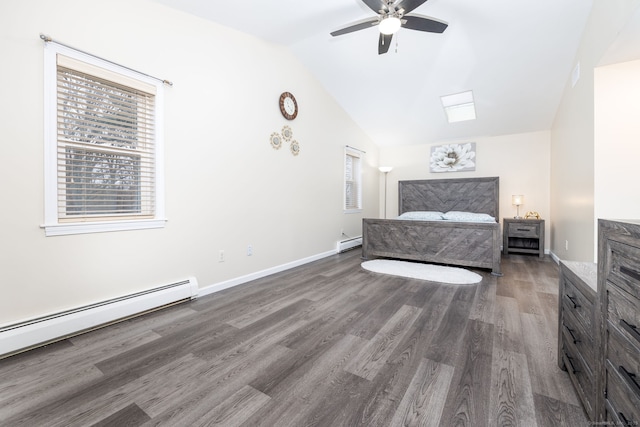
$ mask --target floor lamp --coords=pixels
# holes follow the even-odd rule
[[[378,168],[380,172],[384,173],[385,182],[384,193],[384,217],[386,220],[387,214],[386,210],[387,208],[387,177],[388,173],[392,170],[392,167],[388,166],[382,166]]]

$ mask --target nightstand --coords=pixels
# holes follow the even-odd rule
[[[544,258],[544,249],[545,221],[541,219],[525,219],[503,218],[503,253],[507,255],[512,252],[532,254],[538,254],[540,258]]]

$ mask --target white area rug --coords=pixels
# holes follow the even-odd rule
[[[462,268],[451,267],[413,262],[390,260],[373,260],[366,261],[361,264],[364,269],[374,272],[379,273],[398,276],[418,279],[436,282],[454,284],[475,284],[481,282],[482,278],[480,275]]]

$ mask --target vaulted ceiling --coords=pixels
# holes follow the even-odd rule
[[[331,32],[356,21],[376,16],[361,0],[325,0],[319,1],[281,0],[277,1],[251,0],[225,2],[205,0],[154,0],[163,4],[288,47],[322,84],[361,128],[379,145],[420,144],[440,141],[545,130],[550,129],[565,86],[571,79],[577,48],[594,0],[429,0],[412,12],[446,21],[450,25],[442,35],[402,29],[394,35],[388,54],[378,55],[378,29],[374,27],[333,38]],[[472,90],[477,112],[477,120],[448,123],[440,101],[440,96]]]

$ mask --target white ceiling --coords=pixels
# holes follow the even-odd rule
[[[377,55],[378,33],[376,27],[333,38],[329,33],[355,21],[375,16],[373,12],[359,0],[280,0],[275,2],[262,0],[226,1],[195,0],[154,0],[163,4],[288,47],[316,77],[360,127],[380,146],[429,143],[439,141],[545,130],[550,128],[565,85],[570,78],[578,45],[594,0],[429,0],[413,12],[449,22],[449,27],[442,35],[402,29],[395,35],[388,54]],[[478,120],[448,124],[440,102],[440,96],[473,89]]]

